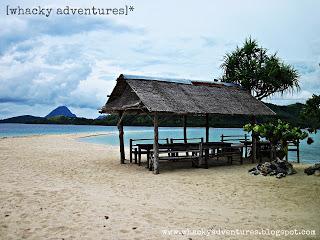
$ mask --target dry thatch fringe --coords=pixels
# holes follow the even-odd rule
[[[253,97],[247,92],[235,86],[227,86],[223,84],[211,83],[202,83],[193,84],[192,81],[182,81],[174,82],[171,78],[167,81],[163,79],[150,78],[138,76],[132,76],[120,75],[117,80],[117,84],[114,89],[107,102],[101,109],[101,113],[112,113],[120,111],[137,112],[158,112],[180,114],[208,114],[247,115],[274,115],[275,113],[261,102]]]

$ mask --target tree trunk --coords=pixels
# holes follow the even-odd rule
[[[271,158],[272,162],[274,160],[276,160],[276,145],[271,143]]]

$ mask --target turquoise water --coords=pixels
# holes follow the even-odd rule
[[[118,130],[114,127],[97,126],[81,125],[66,125],[44,124],[20,124],[4,123],[0,123],[0,137],[19,136],[37,135],[46,134],[54,134],[77,133],[81,133],[105,131],[112,131]]]
[[[0,137],[21,136],[45,134],[54,134],[77,133],[89,133],[102,132],[111,133],[108,135],[102,135],[79,139],[82,141],[93,143],[115,145],[113,146],[118,146],[119,142],[118,135],[118,129],[114,126],[99,126],[77,125],[57,125],[35,124],[0,124]],[[312,136],[315,142],[309,146],[305,140],[300,143],[300,160],[304,163],[311,163],[320,162],[320,133]],[[126,146],[129,146],[129,139],[148,138],[153,138],[153,127],[124,127],[125,134],[124,137]],[[245,133],[241,128],[210,128],[210,141],[220,141],[222,134],[227,135],[244,135]],[[159,139],[170,138],[183,138],[183,128],[159,128]],[[187,134],[189,138],[198,138],[205,137],[205,128],[188,128]],[[289,154],[289,160],[296,160],[296,156],[293,152]]]
[[[124,134],[125,145],[129,146],[129,139],[152,139],[154,135],[153,128],[151,127],[124,127],[125,136]],[[242,129],[234,128],[210,128],[210,141],[220,141],[222,134],[227,135],[243,135],[246,133]],[[115,145],[115,146],[119,145],[118,133],[117,128],[112,135],[104,135],[85,138],[84,137],[84,141],[89,142],[95,143]],[[183,138],[183,128],[178,128],[159,127],[159,135],[160,143],[163,142],[164,144],[166,138],[172,138],[179,139]],[[187,137],[190,138],[201,138],[201,137],[205,138],[205,128],[187,128]],[[193,141],[200,141],[197,139]]]

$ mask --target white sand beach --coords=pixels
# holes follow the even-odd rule
[[[132,164],[119,165],[118,147],[78,142],[77,138],[85,136],[85,133],[75,135],[54,135],[7,138],[0,139],[0,239],[152,239],[282,239],[286,237],[266,236],[225,236],[213,235],[207,236],[185,235],[164,235],[163,230],[231,229],[254,230],[266,229],[275,230],[316,230],[317,237],[292,236],[287,239],[320,239],[320,177],[308,176],[303,173],[304,165],[295,165],[298,174],[281,179],[249,175],[247,171],[252,165],[238,165],[214,167],[207,169],[184,168],[160,169],[160,175],[154,175],[143,167]]]

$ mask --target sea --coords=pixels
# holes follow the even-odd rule
[[[65,125],[43,124],[22,124],[2,123],[0,126],[0,138],[36,135],[61,134],[82,133],[86,133],[90,134],[95,133],[109,133],[106,135],[100,135],[82,138],[78,140],[97,144],[104,144],[118,146],[119,144],[118,131],[115,126],[103,126],[81,125]],[[315,163],[320,162],[320,133],[309,135],[313,138],[314,143],[310,145],[306,144],[306,140],[301,141],[300,148],[300,163]],[[124,135],[125,145],[129,147],[129,139],[153,139],[153,127],[124,127]],[[221,141],[221,135],[243,135],[247,133],[240,128],[210,128],[210,141]],[[175,127],[159,127],[159,136],[160,142],[164,142],[166,138],[183,138],[183,128]],[[188,138],[198,138],[205,137],[205,128],[190,128],[187,129],[187,134]],[[296,152],[289,152],[289,160],[296,161]]]

